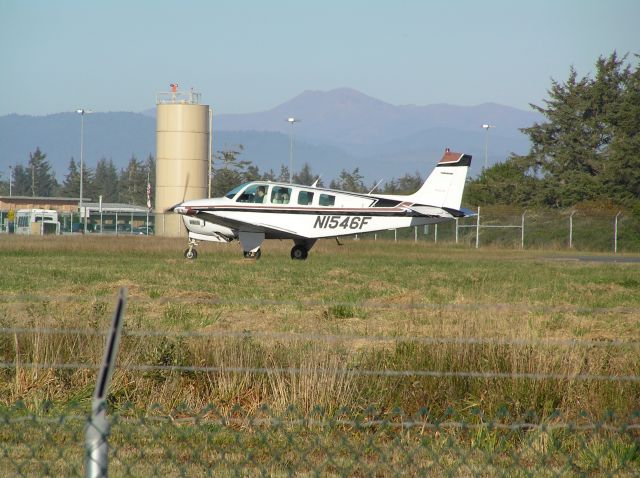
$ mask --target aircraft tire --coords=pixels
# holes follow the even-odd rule
[[[195,248],[189,248],[184,251],[184,257],[187,259],[191,260],[195,260],[197,257],[197,252]]]
[[[243,251],[243,257],[246,259],[251,259],[256,260],[260,259],[261,255],[261,249],[259,249],[254,253],[253,253],[250,251]]]
[[[306,260],[308,255],[308,250],[302,245],[298,244],[293,247],[291,251],[291,258],[294,260]]]

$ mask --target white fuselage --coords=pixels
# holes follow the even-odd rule
[[[466,215],[459,210],[466,177],[472,156],[452,152],[447,149],[442,158],[418,191],[410,195],[402,196],[362,194],[301,185],[263,181],[257,181],[244,184],[227,193],[224,197],[189,201],[174,206],[171,210],[184,216],[184,222],[189,232],[189,249],[184,253],[187,258],[195,257],[194,244],[196,240],[223,241],[239,240],[246,257],[259,257],[261,244],[266,239],[292,239],[295,244],[291,252],[292,259],[305,259],[309,250],[318,238],[335,237],[437,223]]]
[[[442,208],[416,204],[409,201],[402,201],[403,196],[377,196],[352,193],[280,183],[258,182],[250,183],[230,197],[226,197],[188,201],[173,209],[184,216],[184,222],[191,235],[197,234],[196,239],[220,241],[236,239],[239,232],[264,232],[266,239],[304,238],[313,239],[349,235],[435,223],[453,219],[453,215]],[[243,197],[243,191],[256,185],[264,187],[266,193],[262,202],[253,202],[251,197]],[[289,192],[285,203],[276,198],[272,192],[280,188]],[[198,236],[202,235],[210,235],[211,239]]]

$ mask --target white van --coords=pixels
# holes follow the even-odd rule
[[[33,235],[56,234],[60,234],[60,224],[57,211],[44,209],[21,209],[17,211],[15,218],[15,234]]]

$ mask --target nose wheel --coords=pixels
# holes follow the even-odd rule
[[[195,247],[197,244],[196,240],[190,239],[188,248],[184,250],[184,257],[189,260],[195,260],[197,257],[197,251]]]
[[[243,251],[243,255],[245,259],[249,259],[258,260],[261,256],[261,249],[258,248],[256,251]]]
[[[300,244],[294,246],[291,250],[291,258],[295,260],[303,260],[307,259],[308,255],[308,250],[304,245]]]

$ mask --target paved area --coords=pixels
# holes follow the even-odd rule
[[[629,256],[609,255],[604,256],[558,256],[550,257],[548,259],[587,262],[615,263],[640,263],[640,256]]]

